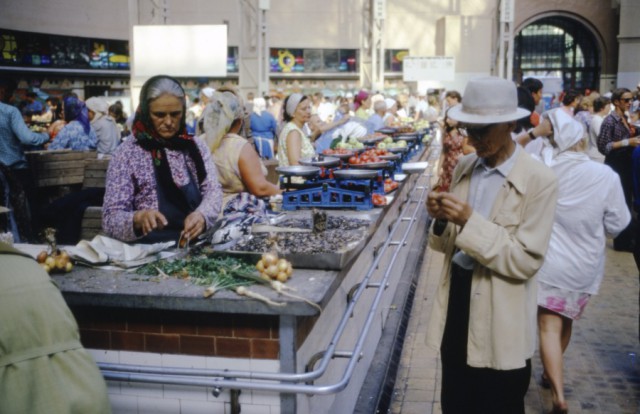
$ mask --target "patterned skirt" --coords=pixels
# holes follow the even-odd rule
[[[539,306],[566,317],[574,320],[578,320],[582,314],[591,296],[590,294],[582,292],[576,292],[561,288],[556,287],[539,281],[538,286],[537,302]]]

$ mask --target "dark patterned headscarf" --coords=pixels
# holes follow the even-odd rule
[[[177,80],[165,75],[159,75],[151,78],[145,82],[141,90],[139,103],[132,126],[132,132],[137,144],[152,154],[154,165],[159,171],[161,177],[171,178],[169,167],[166,158],[165,148],[180,151],[185,151],[193,160],[196,166],[198,182],[202,183],[206,177],[206,172],[199,148],[191,136],[187,135],[185,122],[186,106],[185,93]],[[182,115],[179,127],[175,136],[169,139],[161,137],[154,128],[150,112],[150,102],[165,94],[170,94],[180,99],[182,103]]]
[[[78,121],[82,125],[84,130],[86,134],[90,134],[90,122],[88,114],[88,109],[83,101],[73,96],[68,96],[64,98],[64,114],[65,122]]]

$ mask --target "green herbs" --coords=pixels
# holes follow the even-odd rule
[[[255,272],[255,267],[246,261],[231,257],[221,257],[191,256],[184,259],[170,261],[162,260],[145,265],[136,270],[136,274],[155,275],[164,273],[173,277],[191,280],[193,284],[208,286],[215,285],[218,291],[220,289],[253,284],[258,278]]]

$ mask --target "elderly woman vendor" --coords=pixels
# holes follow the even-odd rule
[[[205,134],[203,136],[213,155],[213,160],[217,168],[224,195],[224,206],[240,193],[248,193],[257,197],[265,197],[282,193],[279,187],[266,179],[267,171],[253,145],[245,138],[239,135],[245,121],[244,105],[241,99],[229,92],[215,92],[202,115]]]
[[[125,241],[134,241],[145,243],[194,238],[210,227],[217,218],[221,209],[222,195],[215,167],[206,144],[198,138],[191,138],[186,133],[185,120],[186,104],[184,91],[176,80],[167,76],[156,76],[144,83],[140,95],[140,103],[136,113],[132,129],[133,139],[128,140],[119,146],[110,163],[107,174],[102,224],[107,235]]]

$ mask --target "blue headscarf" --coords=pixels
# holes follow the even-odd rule
[[[78,121],[82,125],[84,130],[86,134],[90,134],[90,121],[88,115],[88,109],[84,102],[75,97],[71,96],[64,97],[64,117],[66,122],[68,123],[74,120]]]

